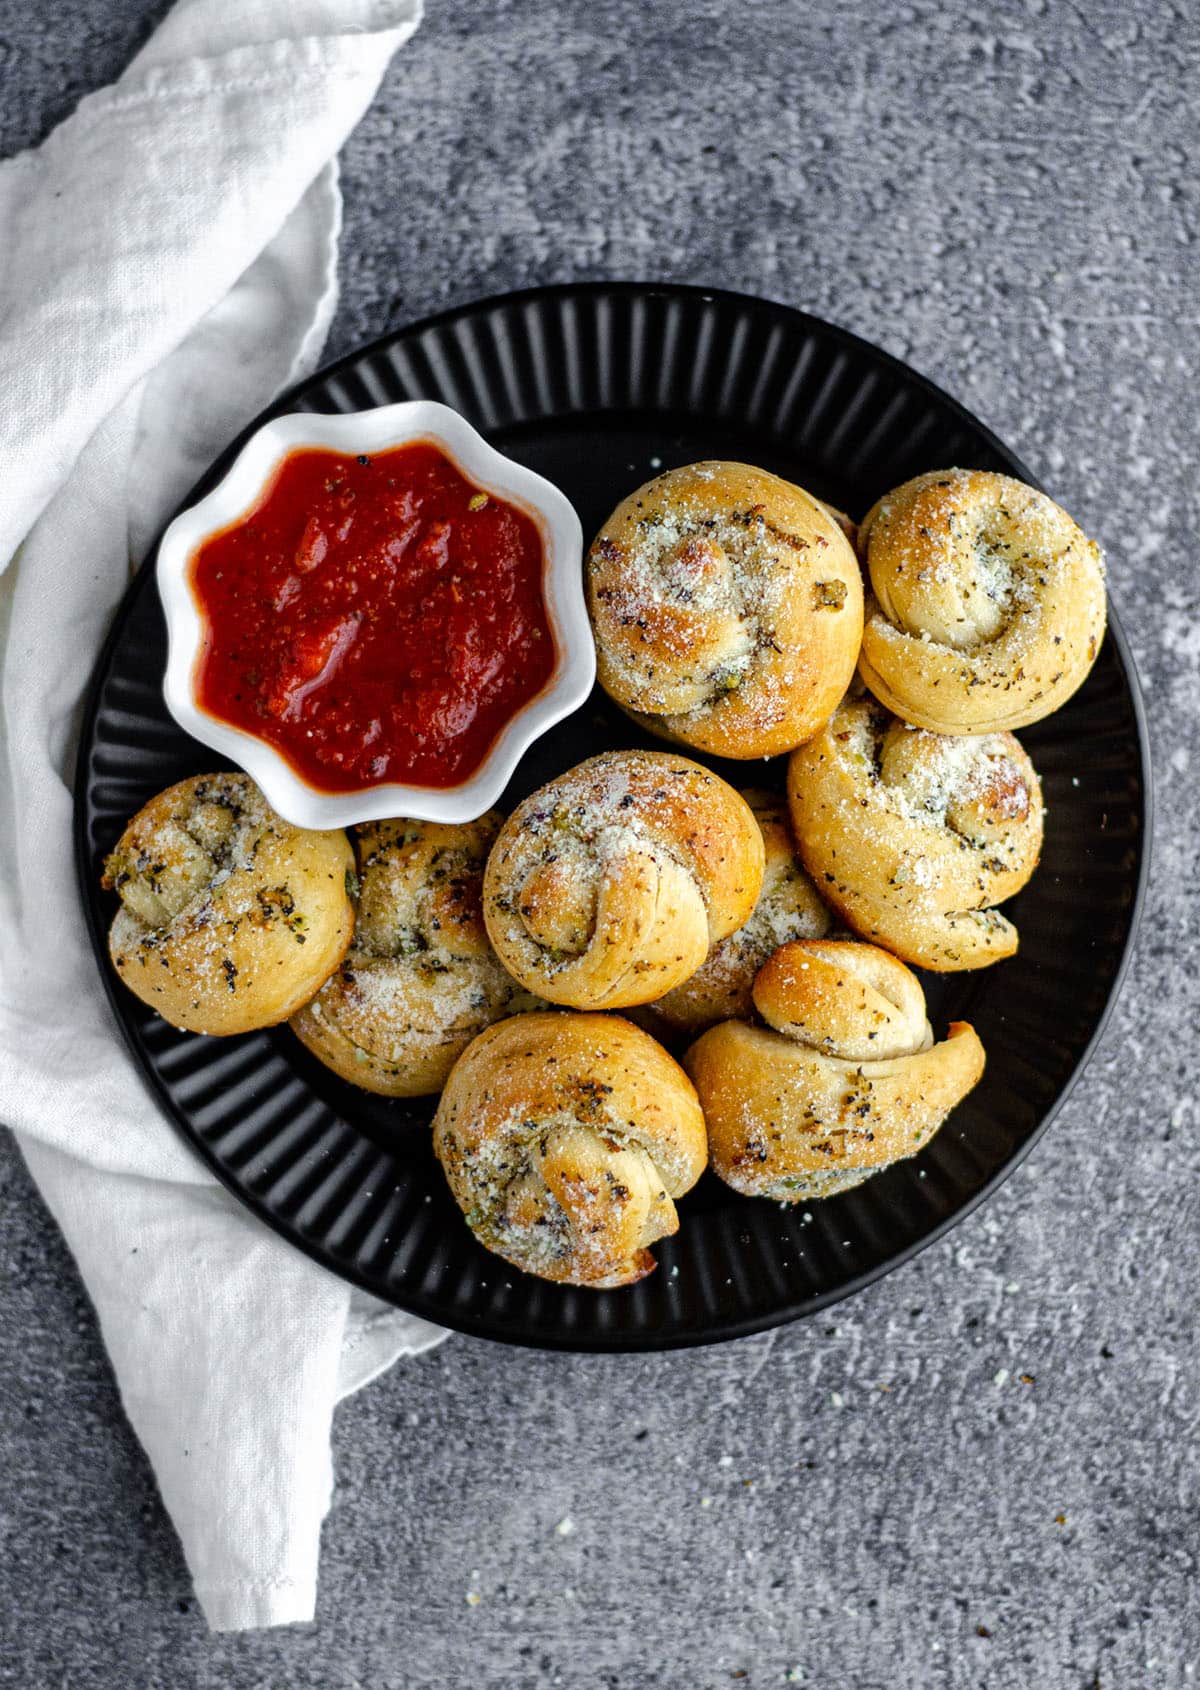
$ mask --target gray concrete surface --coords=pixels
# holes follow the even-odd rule
[[[9,1143],[0,1148],[0,1638],[0,1684],[21,1686],[452,1687],[805,1685],[811,1690],[1138,1690],[1200,1683],[1195,1289],[1200,1260],[1195,1042],[1199,1008],[1196,814],[1200,713],[1197,385],[1197,26],[1185,0],[961,5],[912,0],[652,4],[650,0],[429,0],[429,17],[345,153],[344,297],[331,351],[444,305],[527,282],[590,276],[674,278],[762,291],[841,321],[918,364],[988,420],[1111,548],[1114,587],[1149,692],[1159,784],[1156,877],[1135,966],[1107,1039],[1061,1120],[1020,1175],[945,1243],[825,1319],[714,1351],[643,1359],[554,1358],[459,1340],[383,1379],[339,1411],[318,1618],[306,1629],[216,1641],[206,1634],[146,1465],[124,1423],[85,1294]],[[115,74],[162,7],[142,0],[93,0],[45,8],[0,2],[0,147],[32,144],[87,90]]]

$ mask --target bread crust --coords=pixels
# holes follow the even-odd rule
[[[762,835],[744,798],[712,772],[673,752],[616,751],[592,758],[551,782],[523,802],[504,825],[488,858],[484,881],[484,919],[500,962],[523,986],[552,1002],[583,1009],[608,1009],[648,1003],[694,973],[717,942],[746,922],[762,884],[764,853]]]
[[[111,959],[125,985],[175,1027],[200,1033],[235,1034],[281,1022],[316,993],[346,952],[352,935],[353,912],[346,884],[354,859],[344,832],[297,829],[274,812],[248,775],[222,773],[183,780],[152,799],[131,821],[105,864],[103,883],[123,900],[108,935]]]
[[[977,1035],[968,1023],[951,1023],[947,1039],[934,1044],[919,982],[901,962],[879,948],[854,942],[815,940],[791,942],[778,950],[755,979],[754,1002],[767,1027],[729,1020],[709,1030],[688,1050],[683,1063],[696,1086],[705,1113],[712,1169],[743,1194],[790,1202],[810,1201],[845,1191],[925,1146],[983,1073],[985,1055]]]
[[[1010,733],[955,738],[910,728],[868,698],[848,699],[821,732],[791,756],[788,774],[789,805],[800,857],[824,897],[856,933],[882,944],[908,963],[943,972],[980,968],[1015,953],[1019,939],[1015,928],[995,907],[1026,885],[1039,860],[1043,831],[1041,785],[1027,753]]]
[[[824,936],[832,925],[832,916],[798,859],[784,796],[750,788],[742,794],[755,816],[764,840],[764,870],[762,888],[751,915],[739,929],[715,945],[699,971],[650,1006],[651,1014],[673,1031],[695,1035],[720,1020],[753,1015],[752,988],[756,973],[779,945],[789,939]]]
[[[710,461],[668,471],[631,493],[611,515],[590,548],[584,574],[597,648],[598,678],[609,695],[641,725],[662,737],[721,756],[740,759],[784,753],[814,733],[832,712],[854,672],[862,633],[863,593],[855,554],[836,514],[806,491],[761,469],[735,462]]]
[[[858,544],[873,592],[867,603],[859,668],[864,683],[885,706],[910,723],[944,734],[974,734],[1010,730],[1035,722],[1060,708],[1086,678],[1099,651],[1107,621],[1104,568],[1101,550],[1049,497],[1010,477],[991,472],[954,469],[918,476],[879,500],[860,525]]]
[[[502,824],[501,814],[492,810],[474,822],[456,826],[398,818],[362,825],[355,836],[359,888],[354,943],[315,998],[292,1017],[289,1025],[304,1045],[340,1078],[381,1096],[410,1097],[437,1092],[468,1042],[493,1021],[542,1005],[507,974],[492,950],[482,921],[482,884],[486,856]]]
[[[694,1088],[681,1068],[650,1036],[618,1016],[543,1011],[500,1022],[474,1039],[450,1074],[433,1123],[434,1147],[456,1200],[479,1241],[521,1270],[556,1282],[601,1288],[630,1284],[654,1269],[649,1245],[679,1228],[674,1202],[698,1180],[708,1155],[704,1122]]]

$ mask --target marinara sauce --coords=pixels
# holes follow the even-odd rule
[[[537,525],[523,510],[471,484],[437,445],[422,441],[363,457],[310,448],[289,453],[255,509],[203,543],[191,559],[191,579],[207,635],[194,677],[198,704],[212,715],[271,743],[312,787],[334,792],[393,782],[443,788],[461,784],[477,769],[507,721],[546,685],[557,658],[543,594],[544,549]]]

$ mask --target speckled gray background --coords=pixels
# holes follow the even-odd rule
[[[1133,972],[1103,1046],[1056,1128],[996,1200],[919,1260],[823,1319],[709,1352],[608,1360],[511,1352],[463,1339],[389,1374],[337,1413],[337,1498],[326,1528],[316,1626],[214,1641],[206,1633],[144,1459],[123,1421],[86,1296],[9,1143],[0,1146],[0,1684],[36,1687],[541,1687],[803,1685],[812,1690],[1154,1690],[1200,1682],[1196,1306],[1199,1256],[1194,1048],[1200,1008],[1196,823],[1199,702],[1196,157],[1200,39],[1188,2],[958,5],[909,0],[697,0],[677,5],[640,0],[430,0],[430,15],[345,152],[344,294],[331,351],[448,304],[533,281],[602,276],[690,280],[762,292],[842,322],[923,368],[989,422],[1105,543],[1152,712],[1159,789],[1154,885]],[[163,8],[158,0],[79,0],[69,8],[0,0],[0,151],[34,143],[89,89],[115,75]]]

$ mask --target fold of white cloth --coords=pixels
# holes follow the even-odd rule
[[[421,0],[181,0],[117,84],[91,96],[36,150],[0,165],[0,452],[6,471],[0,521],[0,717],[0,1119],[15,1130],[31,1171],[70,1245],[96,1308],[128,1415],[152,1462],[210,1626],[224,1630],[308,1620],[314,1610],[320,1526],[331,1496],[330,1429],[334,1403],[394,1360],[437,1342],[441,1330],[364,1298],[274,1237],[224,1193],[160,1114],[119,1039],[86,938],[73,868],[71,786],[81,696],[130,566],[199,471],[257,410],[316,363],[336,301],[337,151],[370,102],[391,57],[418,26]]]

